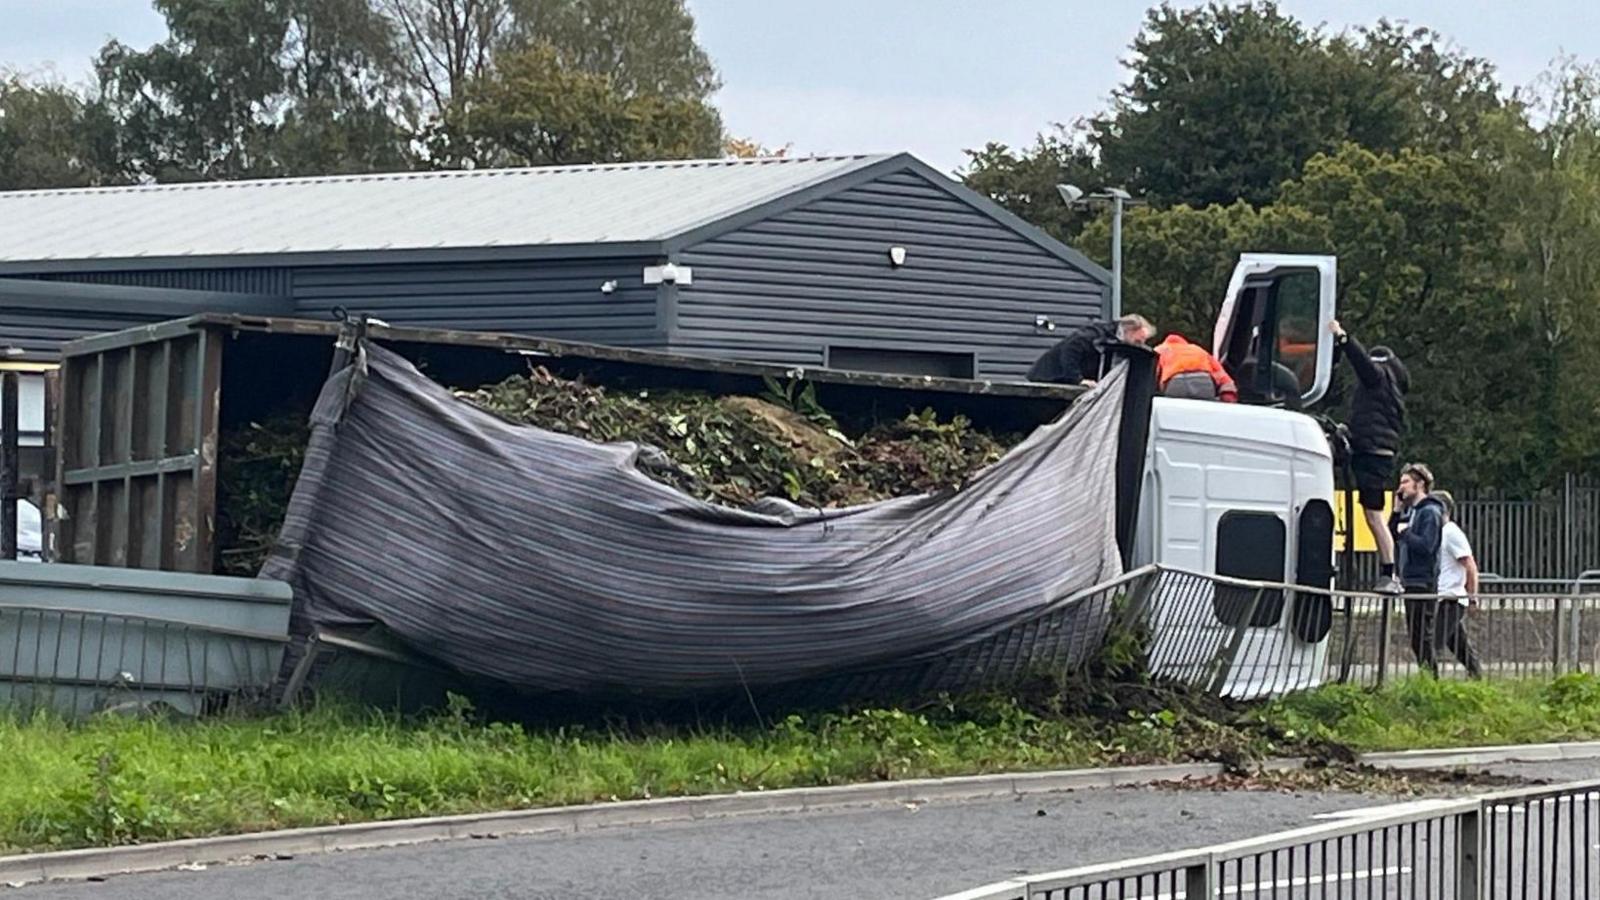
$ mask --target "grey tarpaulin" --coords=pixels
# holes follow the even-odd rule
[[[454,397],[393,352],[366,344],[354,364],[331,376],[313,414],[311,442],[277,547],[262,574],[291,582],[296,600],[294,631],[380,624],[420,653],[465,673],[531,691],[677,694],[780,685],[931,661],[948,660],[1051,614],[1088,629],[1083,617],[1061,618],[1062,599],[1121,573],[1115,530],[1117,441],[1125,379],[1121,369],[957,492],[901,498],[839,510],[811,510],[774,500],[743,511],[703,502],[648,478],[637,466],[643,451],[634,444],[603,445],[502,420]]]

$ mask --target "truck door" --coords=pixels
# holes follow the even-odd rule
[[[1300,409],[1321,399],[1330,384],[1333,361],[1333,342],[1327,326],[1335,316],[1337,271],[1334,256],[1278,254],[1243,254],[1234,271],[1215,327],[1213,351],[1238,384],[1241,402]]]

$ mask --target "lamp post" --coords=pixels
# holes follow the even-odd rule
[[[1077,209],[1087,208],[1098,202],[1109,202],[1113,212],[1112,235],[1112,276],[1111,317],[1114,321],[1122,315],[1122,224],[1124,207],[1137,203],[1125,189],[1113,187],[1085,195],[1083,190],[1072,184],[1057,184],[1057,191],[1069,207]]]

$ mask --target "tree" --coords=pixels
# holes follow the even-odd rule
[[[1058,193],[1057,184],[1069,183],[1090,191],[1099,186],[1103,178],[1093,149],[1085,141],[1082,132],[1057,124],[1051,132],[1040,134],[1032,147],[1018,152],[1004,144],[991,142],[982,149],[966,151],[969,161],[965,181],[967,186],[994,199],[1009,210],[1061,240],[1072,240],[1082,229],[1090,217],[1070,208]]]
[[[403,167],[408,163],[405,136],[389,114],[400,99],[391,88],[392,36],[388,22],[372,13],[365,0],[155,0],[167,20],[171,36],[143,52],[112,40],[101,52],[96,64],[103,99],[115,119],[126,164],[139,176],[158,180],[209,179],[367,171]]]
[[[377,8],[397,25],[402,76],[416,100],[416,107],[430,115],[443,111],[468,83],[488,76],[496,52],[508,43],[512,12],[506,0],[377,0]]]
[[[544,44],[556,49],[564,64],[579,71],[606,77],[616,89],[627,94],[651,94],[671,99],[692,99],[705,102],[722,86],[710,57],[696,40],[694,19],[683,0],[508,0],[512,8],[511,47],[526,48]]]
[[[682,0],[376,0],[378,9],[397,24],[405,76],[425,112],[443,113],[468,85],[490,78],[498,58],[544,47],[554,52],[563,69],[607,78],[617,92],[628,96],[655,95],[670,100],[691,99],[705,103],[721,85],[709,57],[696,41],[693,19]]]
[[[490,75],[468,85],[445,112],[429,138],[430,157],[438,164],[487,166],[585,164],[639,160],[717,157],[723,140],[720,119],[708,105],[689,99],[672,99],[653,94],[634,94],[623,91],[608,77],[565,67],[554,48],[537,47],[501,57]]]
[[[728,136],[723,139],[722,154],[726,158],[741,159],[784,158],[792,151],[792,144],[786,144],[775,149],[768,147],[753,139]]]
[[[1271,200],[1280,184],[1296,176],[1306,160],[1347,140],[1385,148],[1396,145],[1392,110],[1370,105],[1382,96],[1376,74],[1360,66],[1349,41],[1309,29],[1268,2],[1180,9],[1164,5],[1149,12],[1143,31],[1135,38],[1128,82],[1114,91],[1111,111],[1092,122],[1093,139],[1110,177],[1144,193],[1159,204],[1184,203],[1200,206],[1242,199],[1258,206]]]
[[[1508,163],[1499,167],[1493,197],[1503,223],[1509,282],[1507,291],[1529,336],[1521,351],[1526,368],[1522,377],[1536,386],[1534,401],[1539,414],[1537,438],[1543,452],[1554,456],[1553,471],[1588,471],[1600,462],[1600,360],[1593,351],[1594,336],[1600,332],[1600,66],[1583,67],[1564,60],[1524,97],[1543,127],[1530,129],[1518,121],[1500,130]]]
[[[1226,205],[1240,199],[1257,206],[1272,202],[1281,185],[1298,177],[1308,159],[1351,142],[1380,153],[1410,148],[1434,152],[1467,151],[1479,132],[1479,122],[1502,106],[1491,65],[1449,48],[1436,33],[1423,29],[1407,30],[1387,22],[1349,33],[1328,35],[1285,14],[1271,1],[1181,9],[1166,5],[1151,10],[1131,48],[1128,81],[1114,92],[1111,109],[1087,122],[1081,139],[1066,143],[1043,136],[1031,152],[1009,159],[976,153],[969,183],[982,184],[997,196],[1016,191],[1036,197],[1034,169],[1086,159],[1098,162],[1101,182],[1126,186],[1159,205]]]
[[[1526,373],[1531,359],[1512,349],[1526,346],[1529,334],[1504,286],[1505,259],[1494,200],[1494,169],[1480,160],[1407,151],[1379,155],[1349,143],[1334,153],[1311,158],[1302,176],[1283,186],[1279,200],[1258,209],[1244,202],[1198,208],[1185,205],[1131,211],[1124,226],[1125,297],[1129,309],[1147,314],[1165,331],[1177,331],[1199,342],[1208,343],[1229,278],[1240,252],[1330,253],[1339,259],[1338,305],[1342,321],[1368,345],[1388,344],[1407,361],[1412,374],[1407,455],[1429,461],[1453,486],[1491,485],[1527,489],[1545,483],[1557,462],[1538,436],[1536,395]],[[1109,224],[1099,219],[1081,234],[1079,245],[1104,260],[1109,243]],[[1329,402],[1336,406],[1349,398],[1348,373],[1343,373]]]
[[[31,83],[15,75],[0,78],[0,190],[96,186],[126,180],[116,158],[114,127],[104,107],[65,85],[47,82]]]

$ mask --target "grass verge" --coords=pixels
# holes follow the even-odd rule
[[[1151,688],[1086,691],[1079,685],[944,702],[913,710],[880,709],[790,716],[771,726],[700,728],[642,726],[534,728],[478,721],[464,701],[436,716],[412,719],[331,706],[261,718],[224,718],[194,722],[104,717],[73,725],[48,716],[0,717],[0,757],[7,761],[7,777],[0,779],[0,853],[119,844],[278,828],[587,802],[918,777],[1163,761],[1221,760],[1241,765],[1272,754],[1316,753],[1344,747],[1362,750],[1600,738],[1600,679],[1568,675],[1553,682],[1453,683],[1417,678],[1374,692],[1334,686],[1258,706],[1234,706]]]

